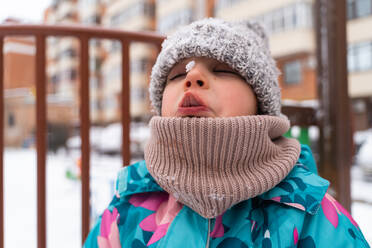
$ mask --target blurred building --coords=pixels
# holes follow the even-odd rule
[[[195,20],[194,14],[196,11],[194,7],[196,1],[190,0],[171,1],[163,0],[156,0],[156,13],[157,25],[156,30],[163,34],[170,34],[176,29],[183,25],[186,25]],[[198,9],[203,9],[203,5]],[[199,17],[204,17],[203,15]]]
[[[74,124],[78,123],[78,111],[79,97],[78,93],[79,79],[78,67],[79,63],[78,55],[79,51],[79,41],[73,38],[69,38],[49,37],[47,40],[47,56],[48,98],[56,104],[57,104],[70,113],[71,118],[67,124]],[[45,24],[74,24],[78,22],[78,11],[77,0],[53,0],[51,6],[45,11],[44,20]],[[60,123],[66,122],[59,110],[55,109],[50,109],[51,105],[48,104],[48,121]]]
[[[316,60],[315,56],[316,42],[315,32],[313,30],[313,10],[312,1],[305,0],[301,1],[297,0],[286,0],[270,1],[266,0],[251,2],[253,1],[237,1],[217,0],[215,8],[216,16],[228,20],[255,20],[261,22],[265,27],[270,37],[270,48],[275,59],[282,74],[279,80],[282,90],[282,98],[286,99],[301,100],[315,99],[317,95],[315,81],[315,72]]]
[[[45,22],[51,24],[72,24],[77,23],[87,25],[101,25],[106,27],[137,31],[146,30],[155,30],[155,0],[132,1],[128,0],[55,0],[45,13]],[[90,99],[91,121],[95,124],[102,124],[120,121],[121,105],[121,64],[121,45],[119,41],[94,39],[90,41]],[[48,71],[51,84],[50,93],[61,99],[69,101],[77,112],[79,108],[79,97],[78,88],[79,82],[78,65],[79,43],[77,39],[63,38],[50,38],[48,53]],[[130,78],[131,116],[138,117],[149,115],[150,111],[148,97],[148,77],[155,55],[154,49],[143,44],[135,43],[130,45]],[[75,115],[75,122],[78,122],[78,111]]]
[[[36,54],[35,38],[26,36],[9,36],[4,39],[4,80],[5,126],[6,130],[5,135],[5,146],[30,146],[34,145],[34,138],[36,123],[35,97],[36,95],[35,64]],[[61,124],[69,122],[73,118],[72,111],[72,106],[68,103],[61,101],[50,94],[47,96],[48,112],[48,127],[57,124]],[[7,19],[4,23],[21,23],[21,20]],[[51,87],[47,91],[52,92]]]
[[[35,115],[34,100],[35,102],[35,49],[35,39],[31,37],[24,37],[15,36],[11,37],[6,37],[4,40],[4,97],[5,112],[4,114],[5,138],[4,142],[6,146],[21,146],[33,131],[34,127]],[[16,23],[19,21],[7,19],[4,23]]]
[[[274,57],[282,74],[279,80],[282,90],[282,99],[307,100],[317,98],[316,75],[316,47],[314,7],[315,0],[283,0],[271,1],[267,0],[257,1],[229,0],[215,0],[215,16],[228,20],[256,20],[264,24],[270,36],[270,46]],[[372,115],[367,110],[372,108],[372,58],[372,31],[369,27],[372,23],[372,0],[347,0],[348,20],[348,59],[349,81],[349,96],[352,98],[356,129],[364,129],[372,125]]]
[[[368,127],[372,127],[372,29],[370,28],[372,25],[372,0],[347,0],[347,12],[348,22],[347,26],[348,36],[348,48],[349,94],[353,100],[353,105],[354,115],[357,121],[355,123],[357,129],[366,129],[365,123],[368,123]]]
[[[89,48],[90,62],[89,66],[90,74],[90,114],[91,120],[93,124],[97,124],[105,122],[104,115],[105,112],[103,106],[104,100],[103,87],[102,68],[102,64],[104,60],[105,54],[103,48],[102,41],[98,39],[90,40]],[[80,0],[78,3],[79,23],[84,25],[93,26],[101,25],[105,9],[104,1],[100,0]]]
[[[104,1],[105,7],[105,11],[102,20],[102,25],[108,27],[136,31],[155,31],[155,0],[122,0],[108,1]],[[155,57],[154,51],[154,47],[139,43],[132,43],[130,46],[130,99],[131,107],[130,105],[131,116],[135,118],[140,118],[150,114],[148,95],[148,87],[150,67]],[[106,53],[102,66],[103,88],[102,87],[105,119],[110,122],[120,121],[120,102],[122,66],[121,59],[121,44],[117,41],[104,41],[103,47]]]

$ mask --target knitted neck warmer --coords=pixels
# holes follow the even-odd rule
[[[148,170],[161,187],[176,198],[180,202],[188,206],[205,218],[214,218],[221,214],[232,206],[240,202],[254,197],[271,189],[286,177],[297,161],[300,151],[300,144],[295,140],[281,137],[289,128],[289,121],[280,117],[259,115],[253,116],[218,118],[195,118],[153,117],[150,123],[151,137],[145,149],[145,158]]]

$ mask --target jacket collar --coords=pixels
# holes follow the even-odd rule
[[[299,209],[313,215],[318,211],[322,200],[329,186],[329,182],[311,171],[304,165],[300,163],[297,163],[285,179],[272,189],[258,196],[256,196],[264,200],[274,201],[283,204]],[[144,160],[119,170],[116,188],[120,197],[125,197],[134,194],[140,193],[164,191],[156,182],[148,171]]]

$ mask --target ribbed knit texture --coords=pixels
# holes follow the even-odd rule
[[[294,139],[288,139],[281,136],[289,129],[289,121],[280,117],[258,115],[254,116],[219,118],[195,118],[153,117],[150,123],[151,137],[145,149],[145,158],[148,170],[160,186],[182,203],[188,206],[205,218],[213,218],[221,214],[233,205],[263,193],[272,188],[286,177],[298,159],[300,152],[300,144]]]

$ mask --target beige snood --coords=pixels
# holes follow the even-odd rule
[[[286,177],[295,164],[300,154],[300,144],[294,139],[289,139],[282,136],[289,128],[289,121],[282,117],[258,115],[252,116],[221,118],[197,118],[153,117],[150,123],[151,137],[145,149],[145,158],[148,170],[160,186],[178,200],[206,218],[213,218],[221,214],[232,206],[240,202],[254,197],[271,189]]]

